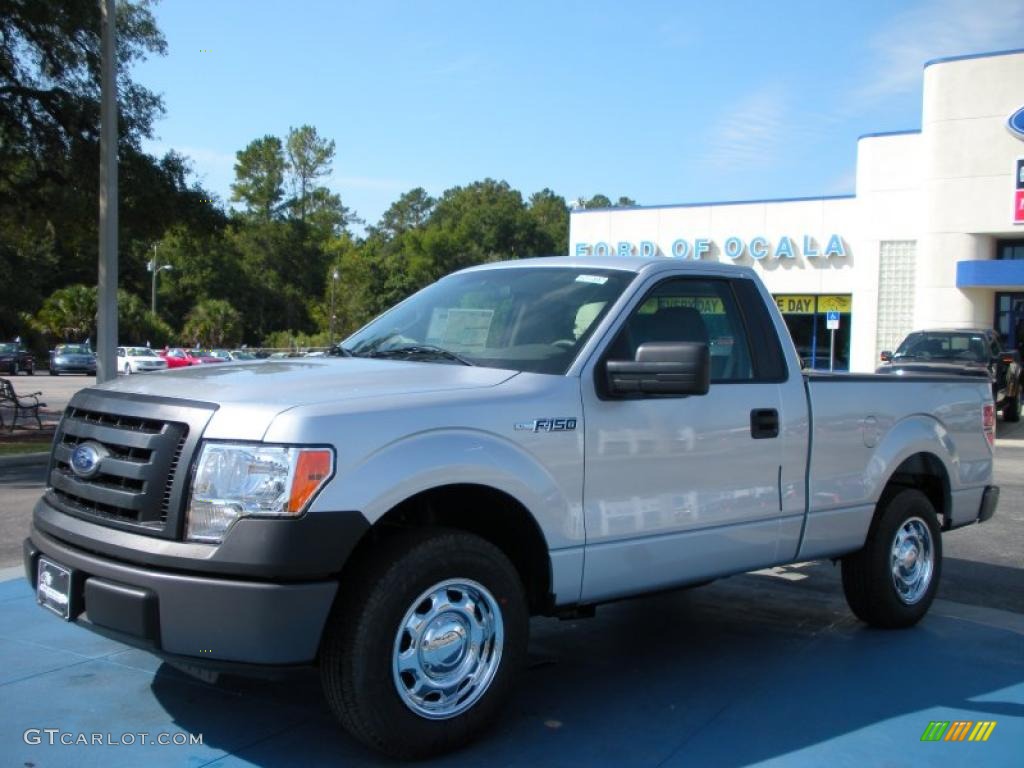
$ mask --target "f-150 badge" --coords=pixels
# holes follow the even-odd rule
[[[577,418],[542,418],[531,421],[515,423],[514,428],[517,431],[548,432],[573,431],[576,429]]]

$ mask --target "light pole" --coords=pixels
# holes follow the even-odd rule
[[[173,269],[172,265],[168,264],[157,266],[157,245],[153,244],[153,259],[147,263],[147,270],[152,273],[151,294],[151,311],[154,316],[156,315],[157,275],[160,271]]]
[[[97,314],[97,384],[116,378],[118,372],[116,354],[118,330],[117,292],[118,276],[118,187],[116,49],[115,0],[101,0],[101,102],[100,125],[99,244]]]
[[[329,347],[334,347],[335,301],[335,295],[336,285],[339,278],[339,272],[336,267],[332,273],[330,310],[329,327]]]

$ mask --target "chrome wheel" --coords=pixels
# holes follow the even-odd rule
[[[501,611],[493,595],[480,583],[467,579],[451,579],[439,583],[425,591],[414,601],[400,623],[393,647],[393,680],[401,699],[413,712],[427,719],[438,720],[452,718],[473,706],[484,694],[493,680],[500,664],[504,639],[504,630]]]
[[[897,531],[892,544],[890,559],[893,584],[900,600],[907,605],[914,605],[924,596],[930,586],[934,569],[934,546],[930,529],[924,520],[918,517],[913,517],[906,520]]]

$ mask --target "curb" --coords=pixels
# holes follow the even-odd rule
[[[13,467],[38,466],[42,466],[46,465],[49,459],[49,451],[44,452],[19,454],[8,456],[0,456],[0,468]]]

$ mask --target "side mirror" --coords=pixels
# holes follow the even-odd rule
[[[882,351],[880,355],[880,360],[883,362],[891,362],[892,358],[892,351]]]
[[[673,395],[703,395],[708,392],[710,380],[710,354],[708,344],[696,342],[650,342],[641,345],[637,350],[635,361],[611,360],[606,362],[607,390],[611,395],[648,394]]]

